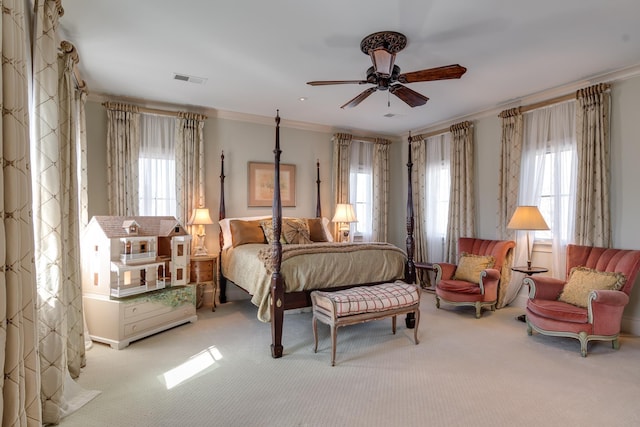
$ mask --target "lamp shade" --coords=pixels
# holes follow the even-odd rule
[[[537,206],[518,206],[515,211],[510,221],[507,226],[508,229],[523,230],[549,230],[549,227],[544,219]]]
[[[354,210],[352,204],[337,204],[335,214],[332,220],[335,223],[341,222],[346,223],[357,222]]]
[[[192,215],[188,222],[188,225],[201,225],[214,224],[210,216],[208,208],[197,208],[193,210]]]
[[[375,71],[382,74],[391,75],[393,70],[395,55],[391,53],[382,47],[378,47],[380,48],[373,49],[369,51],[370,56],[374,65]]]

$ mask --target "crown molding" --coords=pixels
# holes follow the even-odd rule
[[[415,131],[411,131],[412,134],[419,134],[428,133],[440,129],[448,128],[451,125],[465,120],[470,121],[478,120],[490,116],[497,116],[501,111],[520,106],[524,106],[540,102],[572,93],[582,88],[605,82],[613,83],[640,76],[640,64],[614,71],[595,75],[588,78],[577,81],[543,91],[531,94],[515,99],[506,101],[484,110],[446,120]],[[409,132],[407,131],[397,136],[404,140],[408,138]]]

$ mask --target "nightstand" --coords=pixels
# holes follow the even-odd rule
[[[212,300],[212,311],[215,311],[216,303],[216,296],[218,284],[217,275],[217,256],[213,255],[208,255],[206,256],[195,256],[190,258],[190,282],[197,284],[196,303],[196,308],[200,308],[203,305],[205,285],[211,284],[213,289]]]

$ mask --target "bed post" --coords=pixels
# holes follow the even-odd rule
[[[408,144],[408,156],[407,169],[408,173],[407,214],[406,222],[407,234],[406,240],[407,262],[405,268],[405,281],[412,284],[416,284],[416,272],[413,258],[414,256],[414,239],[413,235],[414,227],[414,218],[412,186],[412,168],[413,164],[412,159],[412,139],[411,134],[409,131]],[[415,316],[413,312],[406,315],[405,321],[407,328],[415,328]]]
[[[316,201],[316,217],[319,218],[322,216],[321,213],[320,189],[320,168],[319,159],[317,159],[317,165],[316,163],[317,173],[317,177],[316,184],[317,188]]]
[[[227,283],[226,279],[222,274],[221,262],[222,260],[222,249],[224,245],[224,238],[221,227],[219,227],[219,254],[217,264],[218,285],[220,294],[219,297],[220,303],[226,303],[226,287]],[[224,154],[222,150],[221,157],[220,189],[219,212],[219,220],[225,219],[226,214],[225,202],[224,183],[225,176],[224,173]],[[215,295],[213,297],[215,300]]]
[[[274,155],[274,185],[272,215],[272,222],[274,235],[273,244],[272,263],[274,267],[271,279],[271,304],[270,309],[271,319],[272,339],[271,352],[273,358],[280,358],[283,354],[282,337],[284,310],[284,289],[283,280],[280,272],[282,256],[282,248],[280,240],[281,233],[282,211],[280,189],[280,158],[281,152],[280,148],[279,127],[280,123],[279,110],[277,110],[277,114],[275,120],[276,124],[275,147],[273,151]]]

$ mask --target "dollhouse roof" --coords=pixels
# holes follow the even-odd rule
[[[94,224],[101,229],[107,238],[117,238],[130,236],[126,231],[127,224],[132,224],[135,222],[138,226],[138,232],[137,236],[177,236],[189,234],[175,217],[171,216],[94,216],[88,225],[89,229]]]

